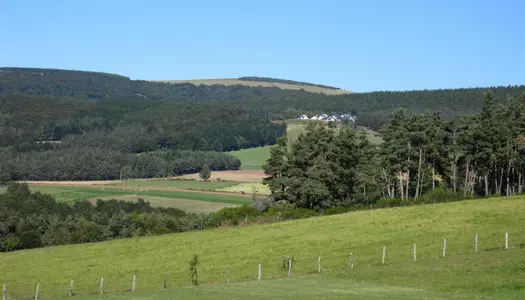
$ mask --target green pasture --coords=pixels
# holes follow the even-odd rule
[[[58,201],[69,202],[80,200],[105,199],[105,200],[112,199],[136,201],[138,198],[142,198],[155,206],[173,207],[195,212],[200,212],[213,211],[227,206],[247,204],[251,203],[251,199],[247,197],[219,193],[213,194],[194,192],[174,191],[152,190],[123,190],[116,188],[110,188],[102,186],[79,187],[61,186],[38,186],[30,185],[31,190],[49,194],[54,196]],[[201,203],[188,203],[192,201]]]
[[[266,147],[261,147],[245,149],[240,150],[231,152],[231,154],[238,158],[241,162],[241,170],[262,170],[262,165],[266,163],[267,160],[270,156],[270,146],[264,146]]]
[[[0,254],[0,281],[6,284],[10,293],[9,299],[28,299],[33,295],[37,282],[41,287],[41,299],[66,296],[70,280],[75,280],[76,298],[140,299],[345,299],[523,299],[525,289],[525,198],[512,197],[374,210],[276,223],[230,228],[221,228],[192,232],[117,240],[98,243],[51,247]],[[202,287],[190,287],[188,262],[194,254],[199,256],[199,276]],[[286,268],[281,268],[283,257],[294,258],[291,279]],[[137,275],[137,290],[135,294],[129,294],[132,275]],[[106,296],[97,295],[100,278],[104,278]],[[160,290],[164,272],[167,276],[168,290]],[[474,253],[474,235],[479,233],[479,251]],[[258,264],[262,264],[263,281],[257,282]],[[225,286],[227,268],[231,270],[231,286]],[[446,257],[442,257],[443,239],[447,239]],[[354,268],[349,268],[349,252],[353,252]],[[417,260],[413,261],[413,243],[417,243]],[[509,233],[509,249],[505,249],[505,232]],[[386,247],[385,265],[381,263],[383,245]],[[317,274],[317,263],[321,255],[321,274]]]

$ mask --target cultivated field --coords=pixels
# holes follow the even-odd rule
[[[249,196],[236,193],[184,190],[174,188],[159,186],[136,186],[132,185],[122,186],[92,185],[86,182],[82,185],[73,185],[71,182],[69,185],[34,183],[30,183],[30,189],[34,191],[38,191],[52,195],[59,201],[68,202],[73,202],[79,200],[89,200],[94,201],[98,199],[106,200],[111,199],[134,201],[140,198],[150,202],[152,206],[173,207],[181,209],[188,212],[207,212],[220,210],[221,208],[234,206],[251,203]],[[232,186],[232,184],[219,185],[217,182],[216,188]],[[210,188],[210,183],[203,182]]]
[[[230,187],[238,184],[238,182],[224,182],[208,181],[186,180],[158,180],[154,179],[152,180],[130,180],[108,183],[104,184],[109,186],[128,187],[147,187],[155,189],[158,188],[180,189],[189,190],[196,190],[213,191],[219,189]]]
[[[56,296],[66,296],[70,280],[75,280],[75,297],[98,293],[100,277],[104,278],[105,296],[92,296],[87,298],[130,299],[344,299],[522,299],[525,291],[525,198],[500,198],[367,211],[277,223],[234,228],[222,228],[176,234],[119,240],[89,244],[61,246],[0,254],[0,281],[7,285],[9,299],[29,299],[34,293],[36,283],[40,284],[40,299],[50,299]],[[199,256],[199,278],[203,286],[196,288],[181,288],[190,285],[188,262],[194,253]],[[282,256],[294,258],[291,279],[287,275],[289,270],[281,268]],[[137,290],[133,296],[129,292],[132,275],[137,275]],[[164,271],[166,272],[168,290],[160,291]],[[479,233],[479,251],[474,253],[474,235]],[[227,268],[231,269],[231,286],[225,286]],[[257,281],[257,265],[262,263],[262,281]],[[443,238],[447,240],[446,257],[442,257]],[[349,252],[353,252],[354,268],[349,268]],[[413,260],[413,243],[417,243],[417,261]],[[383,246],[386,247],[385,265],[381,263]],[[321,274],[317,273],[318,256],[321,256]],[[509,237],[509,249],[505,249],[505,231]]]
[[[179,84],[182,83],[190,83],[196,85],[238,85],[253,86],[272,87],[276,87],[282,89],[300,90],[302,89],[308,92],[317,93],[321,93],[329,95],[338,95],[342,94],[351,93],[350,91],[325,88],[316,86],[304,85],[299,85],[280,83],[270,82],[254,81],[242,80],[231,78],[227,79],[205,79],[183,80],[161,80],[160,82]]]

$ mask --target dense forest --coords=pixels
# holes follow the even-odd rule
[[[428,111],[439,112],[442,119],[449,121],[457,117],[481,112],[484,88],[398,92],[379,92],[330,96],[302,91],[264,87],[176,84],[132,80],[123,76],[103,73],[47,69],[0,68],[0,173],[14,179],[36,179],[47,180],[70,179],[112,179],[127,171],[129,177],[166,176],[199,171],[205,164],[216,170],[239,168],[239,161],[224,153],[209,153],[213,151],[221,152],[273,144],[286,133],[285,124],[273,121],[294,118],[301,114],[356,112],[358,125],[378,129],[388,123],[394,110],[402,108],[407,119]],[[491,87],[495,105],[506,104],[507,95],[516,97],[525,90],[525,86]]]
[[[1,109],[0,122],[0,173],[9,174],[10,178],[30,180],[86,180],[118,178],[122,169],[128,178],[139,177],[160,177],[198,172],[204,164],[215,170],[234,170],[239,168],[241,162],[232,156],[222,152],[244,148],[274,144],[277,138],[285,134],[285,125],[272,123],[267,119],[254,117],[239,107],[214,103],[205,103],[200,105],[140,99],[106,99],[85,101],[66,98],[19,95],[2,95],[0,99]]]
[[[489,90],[493,91],[501,103],[504,103],[508,95],[516,96],[525,91],[525,85],[476,88],[406,91],[382,91],[367,93],[352,93],[340,95],[326,95],[298,90],[287,90],[274,87],[254,87],[239,85],[228,86],[222,85],[213,85],[173,84],[135,80],[122,76],[102,73],[48,69],[0,68],[0,94],[8,94],[70,97],[77,99],[123,99],[162,100],[170,102],[201,103],[207,102],[222,103],[227,102],[248,112],[253,116],[278,120],[294,118],[302,114],[337,113],[356,111],[358,125],[377,129],[388,122],[392,111],[398,108],[404,108],[407,114],[419,114],[428,111],[438,111],[445,118],[479,112],[482,106],[483,93]]]
[[[253,81],[264,82],[277,83],[281,83],[293,85],[312,86],[336,90],[340,90],[340,88],[320,84],[316,84],[305,82],[281,79],[265,77],[247,76],[249,77],[242,77],[238,78],[238,80],[245,81]]]
[[[394,110],[390,122],[381,128],[383,143],[377,147],[371,145],[364,137],[349,126],[338,130],[322,124],[310,124],[305,134],[300,135],[296,142],[291,143],[283,136],[271,150],[271,157],[263,167],[267,176],[265,182],[269,185],[274,201],[282,201],[311,209],[321,209],[349,205],[366,205],[374,203],[404,204],[426,202],[428,193],[441,194],[449,200],[461,197],[492,196],[508,196],[523,193],[525,184],[525,92],[517,97],[509,97],[504,105],[491,91],[479,100],[484,102],[480,112],[448,120],[443,119],[438,112],[408,115],[403,108]]]

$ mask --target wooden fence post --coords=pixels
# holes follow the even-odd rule
[[[321,256],[319,256],[318,259],[318,272],[321,272]]]
[[[508,249],[508,232],[506,232],[505,235],[505,249]]]
[[[478,235],[476,232],[475,239],[475,252],[478,252]]]
[[[36,289],[35,296],[35,300],[38,300],[38,297],[40,284],[37,284]]]
[[[444,239],[443,244],[442,256],[445,257],[446,255],[446,244],[447,246],[446,241],[446,239]]]
[[[383,247],[382,262],[383,265],[385,262],[386,248],[384,245]]]
[[[349,257],[350,255],[350,267],[352,270],[354,265],[353,260],[353,254],[351,251]]]
[[[73,294],[73,292],[74,280],[71,280],[70,283],[69,292],[69,296],[72,296]]]
[[[3,286],[3,295],[2,299],[5,300],[7,300],[6,287],[5,283]]]
[[[413,249],[413,260],[416,261],[416,245],[414,242]]]
[[[136,284],[136,275],[134,275],[132,281],[132,292],[136,291],[135,290]]]
[[[163,288],[166,289],[167,288],[166,277],[166,273],[164,273]]]
[[[258,280],[261,280],[262,276],[262,272],[261,265],[260,263],[258,266]]]
[[[225,283],[229,284],[230,282],[230,268],[228,268],[227,273],[227,282]]]
[[[288,265],[289,265],[288,276],[291,276],[292,268],[292,260],[289,260]]]
[[[101,278],[100,283],[100,294],[103,294],[104,292],[104,282],[103,278]]]

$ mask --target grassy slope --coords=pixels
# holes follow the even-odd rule
[[[231,78],[232,79],[227,78],[223,79],[206,79],[184,80],[166,80],[160,82],[175,83],[190,83],[196,85],[239,85],[252,86],[273,87],[277,87],[282,89],[286,89],[297,90],[303,89],[308,92],[317,93],[322,93],[330,95],[337,95],[349,93],[351,92],[349,91],[332,89],[315,86],[303,85],[299,85],[280,83],[258,81],[254,81],[242,80]]]
[[[125,291],[129,289],[131,276],[136,273],[141,291],[156,290],[160,287],[163,272],[167,272],[169,286],[189,284],[187,262],[194,253],[200,256],[200,282],[221,284],[225,279],[226,268],[231,267],[233,282],[253,280],[257,277],[257,264],[262,263],[264,279],[286,277],[286,271],[280,269],[281,256],[293,256],[296,260],[293,271],[294,277],[315,273],[318,254],[322,257],[323,274],[332,278],[353,279],[347,284],[362,283],[373,284],[368,290],[370,296],[359,299],[378,299],[378,295],[406,287],[422,289],[420,295],[440,295],[444,292],[457,292],[470,299],[476,296],[497,296],[501,299],[510,299],[525,292],[525,283],[522,278],[525,272],[525,250],[513,247],[525,244],[525,198],[476,200],[454,203],[358,212],[347,214],[240,228],[217,229],[169,235],[20,251],[0,255],[0,281],[7,284],[12,294],[30,296],[37,282],[41,284],[43,296],[65,295],[70,280],[74,278],[77,294],[96,293],[98,279],[103,276],[107,292]],[[344,282],[326,279],[320,287],[312,287],[311,293],[318,288],[323,289],[335,299],[342,299],[340,294],[345,288]],[[302,284],[298,281],[277,286],[275,291],[260,290],[266,293],[255,299],[269,299],[279,291],[293,291]],[[224,299],[230,299],[221,287],[203,286],[203,293],[209,296],[218,293]],[[239,286],[238,299],[254,296],[251,282]],[[474,233],[480,233],[480,253],[472,253]],[[352,272],[347,269],[349,251],[353,251],[356,265]],[[503,251],[505,231],[509,232],[511,249]],[[447,258],[441,258],[442,239],[447,238]],[[381,249],[384,244],[387,250],[386,265],[381,265]],[[137,299],[161,299],[160,294],[144,294]],[[412,261],[413,242],[417,243],[418,255],[417,263]],[[183,291],[179,299],[194,299],[189,289]],[[459,297],[427,299],[458,299]],[[269,289],[275,283],[267,282]],[[390,284],[397,287],[382,286]],[[295,294],[299,299],[301,292]]]
[[[235,283],[228,285],[208,285],[190,288],[172,288],[167,290],[145,291],[136,292],[132,295],[128,293],[115,293],[102,296],[93,296],[75,297],[75,299],[110,299],[114,300],[134,299],[196,299],[203,300],[262,299],[287,299],[294,300],[317,299],[374,300],[387,299],[391,300],[450,299],[482,299],[472,295],[454,293],[437,296],[430,292],[414,288],[408,288],[378,284],[368,284],[336,278],[332,276],[321,275],[304,277],[264,280],[260,282],[252,281]]]
[[[231,154],[238,158],[241,162],[241,170],[262,170],[262,166],[270,156],[270,145],[265,147],[260,147],[240,150],[236,151],[232,151]]]

